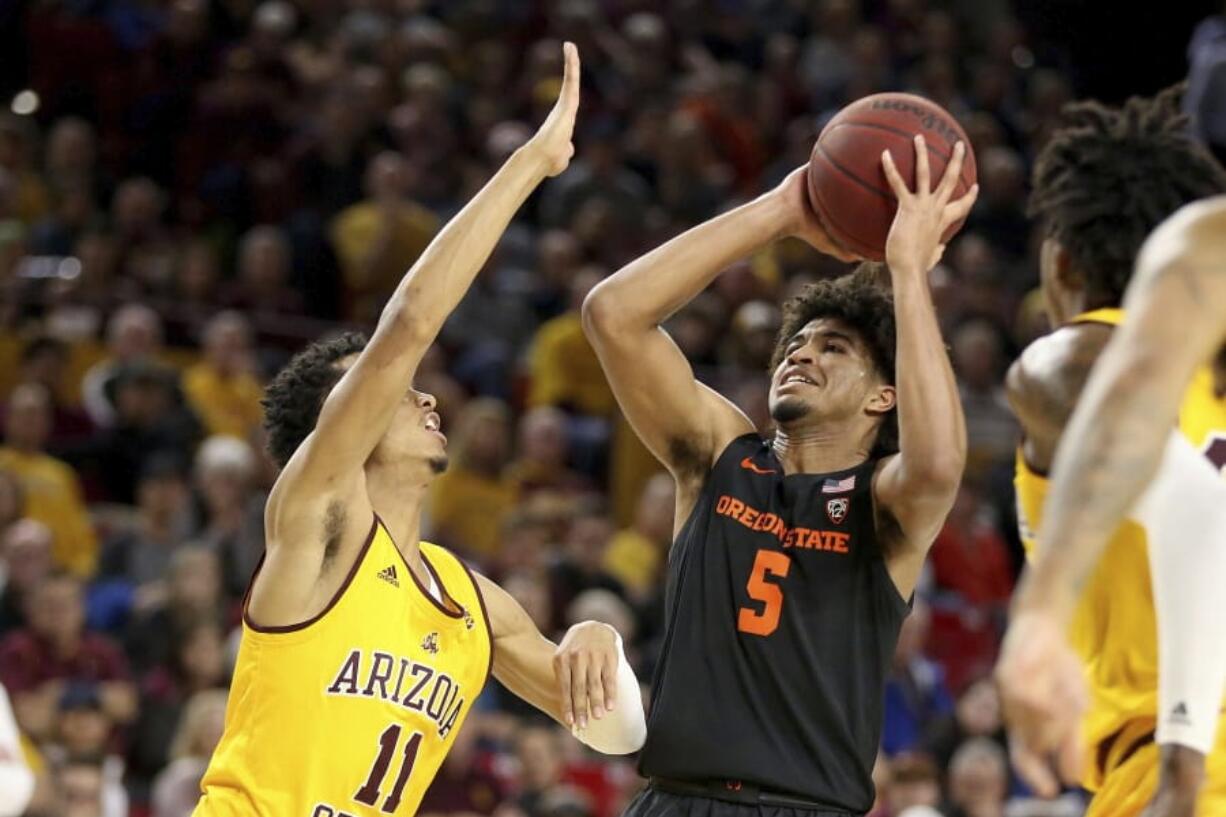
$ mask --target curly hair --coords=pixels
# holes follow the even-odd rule
[[[364,349],[368,341],[364,334],[351,332],[314,342],[293,357],[267,386],[262,402],[265,412],[264,425],[267,435],[267,449],[279,467],[284,466],[298,447],[314,429],[325,398],[343,374],[337,362]]]
[[[1190,133],[1187,116],[1179,110],[1184,85],[1170,87],[1152,98],[1132,97],[1120,108],[1112,108],[1093,101],[1073,103],[1063,109],[1064,122],[1040,153],[1035,165],[1027,215],[1045,220],[1048,235],[1059,241],[1086,282],[1091,307],[1118,306],[1131,277],[1134,261],[1147,235],[1183,204],[1226,191],[1226,171]]]
[[[784,304],[782,323],[771,362],[772,371],[782,362],[788,342],[811,321],[821,318],[835,318],[846,324],[863,340],[881,377],[892,386],[895,382],[896,335],[893,297],[879,282],[889,278],[883,264],[863,263],[854,273],[837,279],[821,281],[810,285]],[[897,411],[893,409],[884,418],[872,454],[875,458],[898,452]]]

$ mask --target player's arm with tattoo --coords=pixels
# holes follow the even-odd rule
[[[893,547],[888,562],[890,572],[901,593],[908,595],[915,585],[927,551],[952,505],[964,469],[967,442],[964,418],[957,386],[939,326],[928,283],[928,274],[943,253],[942,234],[969,212],[977,194],[977,187],[955,200],[953,196],[960,174],[966,146],[959,142],[940,182],[933,187],[926,148],[921,136],[916,141],[916,191],[910,191],[887,154],[883,157],[886,175],[900,204],[886,244],[886,254],[894,296],[896,328],[896,386],[900,452],[881,467],[874,483],[874,493],[881,508],[893,516],[902,530],[902,540]]]
[[[606,754],[628,754],[641,748],[646,736],[645,717],[637,679],[625,656],[620,637],[610,625],[591,621],[572,626],[558,646],[544,636],[523,608],[507,593],[482,575],[475,576],[486,605],[493,634],[493,675],[510,691],[569,728],[584,743]]]

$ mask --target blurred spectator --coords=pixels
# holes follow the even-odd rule
[[[32,224],[46,213],[50,206],[50,194],[45,183],[34,167],[34,156],[37,133],[32,119],[5,112],[0,115],[0,168],[9,174],[15,189],[15,215],[26,224]]]
[[[949,798],[943,810],[950,817],[1004,817],[1006,797],[1008,789],[1008,768],[1004,750],[994,741],[984,738],[973,738],[960,745],[951,759],[948,784]]]
[[[886,681],[882,749],[888,756],[924,748],[926,737],[936,724],[953,712],[954,704],[947,688],[941,666],[924,655],[922,651],[927,639],[930,619],[928,605],[917,598],[901,629],[895,651],[893,668]]]
[[[40,584],[53,571],[52,548],[52,533],[46,525],[33,519],[22,519],[0,530],[0,614],[0,635],[26,624],[25,610],[27,602]],[[6,480],[0,479],[1,486]]]
[[[544,223],[551,227],[565,227],[588,201],[599,199],[607,203],[616,214],[621,231],[638,229],[640,216],[650,202],[650,192],[643,180],[620,162],[620,148],[617,142],[615,125],[611,120],[597,118],[579,126],[582,132],[578,139],[579,153],[571,163],[567,173],[542,191],[541,212]]]
[[[199,798],[200,781],[223,731],[226,702],[225,691],[209,690],[196,693],[191,697],[185,709],[171,748],[172,763],[159,774],[154,784],[152,817],[190,817]]]
[[[165,452],[151,457],[145,462],[137,487],[137,512],[132,525],[118,531],[105,543],[99,569],[100,576],[130,583],[135,591],[133,606],[138,611],[157,605],[166,595],[165,580],[174,552],[183,545],[190,531],[189,498],[186,469],[176,454]]]
[[[409,198],[409,169],[402,155],[386,150],[374,157],[367,167],[365,181],[366,199],[343,210],[335,218],[330,227],[331,240],[341,267],[347,299],[346,316],[353,320],[373,321],[378,315],[385,300],[405,273],[419,257],[440,226],[438,218]]]
[[[561,751],[558,728],[552,725],[531,726],[521,728],[515,739],[516,756],[519,762],[519,793],[515,801],[528,817],[549,817],[560,804],[558,800],[565,800],[578,806],[580,814],[592,815],[591,805],[584,793],[564,783],[565,762]]]
[[[571,469],[569,461],[570,448],[566,415],[560,410],[551,406],[541,406],[527,411],[521,419],[518,431],[519,443],[517,456],[506,469],[505,478],[522,497],[538,492],[544,492],[571,495],[583,493],[591,489],[591,480]]]
[[[35,787],[35,776],[25,761],[21,738],[9,698],[2,684],[0,684],[0,817],[20,817],[33,796]]]
[[[167,295],[172,290],[175,255],[175,247],[165,221],[167,202],[166,194],[151,178],[137,177],[122,181],[117,187],[111,202],[111,225],[117,241],[119,268],[137,296]]]
[[[500,524],[517,500],[518,492],[502,479],[502,472],[510,456],[510,412],[502,402],[491,398],[481,398],[469,402],[457,420],[450,444],[452,461],[447,471],[435,480],[430,490],[429,517],[436,537],[463,552],[487,559],[498,556]]]
[[[150,593],[151,599],[146,605],[137,609],[126,627],[126,649],[135,670],[139,672],[170,663],[178,643],[186,629],[202,621],[209,621],[221,627],[227,623],[218,556],[204,546],[188,546],[175,548],[165,573],[164,592]]]
[[[98,543],[86,508],[80,483],[75,472],[65,463],[47,454],[44,449],[52,427],[52,403],[47,389],[40,384],[27,383],[16,387],[10,397],[4,419],[4,445],[0,447],[0,468],[13,472],[21,482],[27,515],[47,525],[53,535],[52,552],[56,564],[83,576],[91,574],[96,566]]]
[[[963,483],[950,513],[929,554],[929,566],[933,583],[932,633],[927,642],[932,657],[944,666],[950,688],[960,690],[973,679],[989,674],[995,662],[997,645],[1001,636],[1013,585],[1011,557],[989,507],[983,503],[978,489],[969,481]]]
[[[619,596],[625,596],[625,591],[620,582],[605,572],[603,565],[606,550],[615,529],[603,503],[598,500],[582,501],[569,524],[560,558],[550,568],[550,582],[552,603],[555,613],[565,612],[573,600],[586,591],[594,589],[608,590]],[[558,630],[565,624],[558,621]]]
[[[456,736],[437,775],[430,785],[418,809],[418,813],[448,817],[458,817],[471,814],[490,815],[506,797],[505,788],[499,778],[485,766],[483,755],[478,746],[481,715],[474,711]]]
[[[109,355],[86,372],[81,383],[83,404],[93,423],[99,427],[110,427],[116,422],[116,408],[110,393],[112,383],[122,364],[140,360],[150,361],[160,354],[163,340],[163,329],[161,319],[155,311],[142,304],[128,304],[115,311],[107,325],[107,348]]]
[[[83,592],[80,580],[67,573],[58,573],[46,578],[29,598],[26,613],[29,624],[0,638],[0,681],[12,694],[19,723],[34,739],[43,739],[53,732],[55,712],[65,683],[73,681],[97,682],[104,711],[117,723],[128,723],[136,714],[136,694],[127,677],[127,663],[119,647],[107,637],[85,631]]]
[[[590,266],[579,269],[570,283],[570,305],[568,311],[542,324],[532,342],[528,363],[531,379],[528,404],[532,406],[551,405],[587,415],[602,417],[609,415],[616,406],[612,392],[595,353],[585,335],[581,323],[580,308],[585,297],[604,275],[604,270]]]
[[[52,405],[52,423],[47,444],[52,447],[62,447],[90,434],[93,430],[93,425],[87,415],[78,407],[69,404],[66,373],[69,364],[70,348],[63,341],[43,334],[32,339],[22,348],[19,378],[21,382],[38,384],[44,387],[50,397]]]
[[[188,369],[183,375],[184,392],[193,410],[200,418],[208,433],[229,435],[244,438],[260,423],[263,415],[260,403],[262,391],[257,375],[254,356],[252,330],[248,320],[239,313],[229,311],[218,314],[205,327],[202,340],[203,360]]]
[[[634,598],[642,600],[658,588],[662,579],[662,572],[673,538],[675,503],[675,483],[671,475],[661,472],[650,478],[644,486],[636,507],[632,525],[614,534],[604,552],[603,567],[607,573],[618,580]]]
[[[291,266],[291,248],[288,240],[281,230],[274,226],[262,225],[249,230],[243,237],[239,245],[237,279],[222,295],[221,300],[226,307],[252,314],[271,313],[282,315],[296,315],[304,312],[304,302],[300,293],[289,285]]]
[[[128,813],[126,798],[123,794],[120,781],[113,777],[104,760],[98,757],[69,757],[57,765],[54,774],[55,797],[58,804],[57,817],[125,817]]]
[[[23,518],[25,509],[25,500],[24,491],[18,478],[13,472],[0,467],[0,534],[12,524]]]
[[[999,744],[1003,742],[1003,726],[998,695],[994,683],[988,679],[981,679],[971,684],[958,698],[952,715],[929,729],[928,736],[931,753],[943,767],[947,767],[957,747],[970,738],[992,738]]]
[[[970,478],[1011,462],[1019,437],[1018,427],[1004,397],[1002,380],[1005,361],[1001,330],[989,321],[981,319],[970,319],[957,329],[952,340],[952,356],[966,419],[968,442],[968,456],[967,471]]]
[[[263,510],[265,495],[256,489],[257,457],[249,444],[242,439],[220,435],[211,437],[202,444],[197,452],[194,469],[194,481],[202,516],[194,540],[212,550],[220,560],[225,589],[228,595],[237,598],[244,593],[264,549],[263,532]]]
[[[891,776],[886,798],[887,802],[888,814],[894,817],[900,817],[911,809],[922,807],[935,808],[940,805],[942,795],[940,773],[933,760],[926,755],[918,753],[907,753],[894,758],[890,764]]]

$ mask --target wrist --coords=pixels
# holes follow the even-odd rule
[[[549,176],[549,160],[534,136],[514,151],[506,162],[506,166],[528,173],[534,183],[539,183]]]
[[[751,210],[759,214],[763,221],[761,234],[765,236],[764,245],[781,239],[801,235],[805,222],[788,200],[787,189],[777,188],[764,194],[743,207],[747,210]]]

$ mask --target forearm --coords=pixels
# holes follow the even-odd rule
[[[597,286],[588,298],[587,308],[616,319],[617,331],[654,329],[700,293],[727,267],[786,234],[789,214],[786,204],[776,195],[768,193],[755,200],[689,230],[629,264]],[[595,321],[597,330],[608,322]]]
[[[896,330],[896,381],[900,452],[907,471],[913,473],[930,472],[932,479],[959,481],[966,458],[966,428],[956,381],[941,332],[925,274],[921,271],[891,269],[895,306]]]
[[[514,215],[547,174],[545,162],[533,153],[530,145],[516,151],[464,208],[440,231],[400,283],[383,311],[381,321],[407,321],[418,335],[432,342],[448,316],[458,304],[487,260]]]

